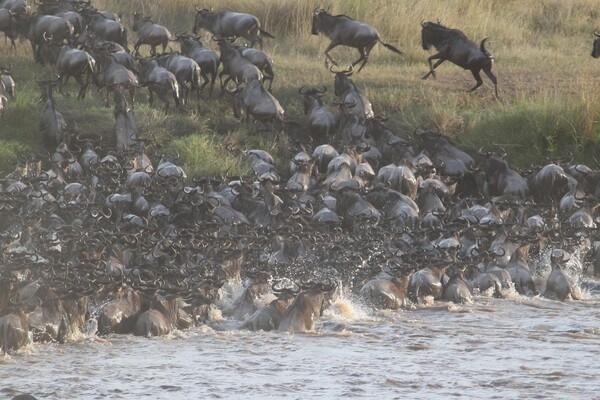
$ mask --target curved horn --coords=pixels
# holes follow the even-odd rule
[[[309,93],[310,89],[302,90],[306,87],[304,85],[300,88],[299,89],[299,94],[304,95],[308,93]]]
[[[322,93],[320,94],[326,93],[327,89],[328,88],[324,85],[321,85],[322,89],[321,90],[317,89],[314,90],[318,93]]]

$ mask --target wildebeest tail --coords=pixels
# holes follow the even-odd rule
[[[260,33],[265,36],[271,38],[276,38],[273,35],[266,31],[260,28],[258,28]]]
[[[87,60],[87,67],[88,71],[91,75],[95,75],[97,72],[96,62],[94,58],[90,56]]]
[[[489,59],[493,61],[494,60],[494,56],[488,51],[485,48],[485,43],[488,39],[489,38],[485,38],[481,41],[480,45],[480,49]]]
[[[178,100],[182,97],[180,97],[180,93],[179,84],[176,82],[178,81],[173,81],[171,85],[171,90],[173,93],[175,98]]]
[[[201,74],[201,68],[199,67],[195,68],[194,68],[192,80],[192,84],[195,89],[199,89],[200,88]]]
[[[378,40],[379,42],[387,48],[393,51],[398,54],[403,55],[404,53],[400,50],[392,45],[384,42],[379,39]]]

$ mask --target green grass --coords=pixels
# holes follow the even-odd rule
[[[431,129],[450,135],[463,147],[473,150],[483,147],[489,151],[500,145],[507,150],[509,161],[523,167],[572,152],[581,162],[591,162],[600,149],[600,61],[590,58],[594,28],[600,28],[600,11],[595,0],[557,1],[420,0],[388,1],[330,0],[332,13],[344,13],[375,26],[384,40],[402,49],[406,54],[401,57],[379,45],[374,48],[369,63],[361,73],[353,76],[354,81],[372,102],[376,114],[390,116],[388,126],[408,138],[418,129]],[[303,85],[325,85],[330,89],[324,99],[333,109],[332,74],[325,68],[323,52],[329,41],[326,37],[310,35],[312,11],[322,3],[310,0],[207,0],[199,3],[191,0],[171,0],[168,7],[157,1],[96,0],[95,6],[121,13],[125,25],[131,27],[133,11],[142,11],[174,32],[190,31],[193,25],[194,6],[218,8],[222,6],[256,15],[262,22],[263,28],[275,35],[277,39],[264,39],[264,49],[274,58],[276,75],[272,91],[284,108],[288,119],[302,124],[303,119],[298,88]],[[150,139],[149,155],[170,152],[181,154],[180,161],[190,176],[199,175],[244,174],[246,170],[242,155],[244,150],[257,147],[271,151],[282,166],[294,148],[235,120],[228,95],[218,96],[218,88],[212,99],[203,98],[199,109],[165,116],[157,102],[153,108],[148,106],[145,89],[138,94],[135,111],[141,127],[141,136]],[[16,54],[0,40],[0,64],[13,63],[18,94],[17,102],[10,102],[0,124],[0,170],[10,170],[22,153],[43,151],[38,129],[41,106],[34,80],[52,77],[52,71],[33,63],[28,41],[19,42]],[[495,56],[494,72],[498,76],[500,100],[494,98],[492,85],[484,78],[484,85],[473,93],[467,91],[475,83],[470,73],[446,62],[437,69],[437,79],[420,80],[426,70],[428,53],[421,48],[419,21],[440,19],[446,25],[458,28],[475,41],[490,37],[487,46]],[[71,97],[55,96],[58,109],[63,112],[73,134],[93,132],[103,135],[105,146],[114,145],[112,108],[104,108],[96,89],[82,102],[75,100],[76,86],[72,81],[68,87]],[[345,66],[357,57],[356,50],[338,46],[331,54]],[[288,132],[291,139],[303,135],[296,128]],[[215,47],[208,34],[203,34],[204,44]],[[136,33],[130,32],[130,42],[136,41]]]

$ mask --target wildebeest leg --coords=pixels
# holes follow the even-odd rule
[[[433,55],[428,58],[428,62],[430,67],[430,71],[424,75],[423,75],[421,79],[426,79],[431,75],[433,75],[435,79],[435,74],[434,70],[442,63],[447,59],[441,58],[442,57],[440,53],[436,53],[438,54]],[[432,60],[435,60],[433,59],[438,59],[438,60],[433,66],[432,64]]]
[[[204,72],[201,76],[203,80],[203,82],[201,86],[200,87],[199,91],[201,94],[204,88],[210,81],[210,80],[207,74],[205,73]]]
[[[269,81],[269,85],[267,90],[270,92],[271,92],[271,90],[273,78],[272,76],[264,75],[263,76],[263,87],[267,80]]]
[[[213,73],[210,83],[209,96],[211,98],[214,87],[217,75],[216,73],[214,75]]]
[[[168,115],[169,107],[169,100],[167,96],[163,96],[163,101],[165,109],[165,115]]]
[[[63,76],[65,75],[60,75],[58,81],[58,85],[59,93],[62,95],[64,95],[63,90],[63,85],[66,85],[66,80],[64,83],[63,80]],[[67,78],[68,80],[68,75]]]
[[[470,89],[471,92],[475,90],[480,86],[482,85],[483,81],[480,75],[480,70],[471,70],[472,73],[477,82],[475,86]]]
[[[104,105],[107,109],[109,106],[109,91],[112,91],[113,88],[112,87],[108,88],[109,87],[105,88],[104,101]]]
[[[182,108],[181,101],[180,97],[175,93],[177,92],[173,92],[174,103],[177,109],[181,110]]]
[[[487,75],[494,85],[495,89],[495,94],[496,98],[498,98],[497,81],[497,80],[496,76],[492,73],[491,68],[492,67],[484,67],[483,69],[485,74]]]
[[[148,102],[149,106],[152,106],[153,104],[153,90],[150,88],[148,88],[149,94]]]
[[[85,97],[85,93],[87,86],[83,79],[84,78],[83,75],[77,75],[79,76],[75,76],[76,82],[79,84],[80,90],[78,94],[78,99],[82,99]]]
[[[331,42],[325,50],[324,53],[326,56],[325,64],[328,65],[327,62],[327,60],[331,61],[333,65],[337,66],[338,65],[332,57],[328,54],[331,50],[339,45],[339,43],[333,42]]]
[[[357,73],[361,71],[368,61],[369,56],[370,52],[375,44],[378,43],[375,41],[370,44],[364,47],[358,49],[361,55],[361,57],[352,64],[353,66],[357,64],[362,60],[362,64],[361,65],[357,71]]]
[[[220,74],[219,72],[219,77],[221,84],[221,95],[223,95],[225,88],[225,87],[232,78],[228,75],[224,82],[223,79],[223,75],[225,75],[225,74],[222,70]]]
[[[136,86],[132,85],[130,87],[129,85],[130,104],[132,111],[135,107],[135,102]]]

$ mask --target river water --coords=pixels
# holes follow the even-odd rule
[[[66,344],[33,344],[11,355],[0,356],[0,399],[9,398],[20,392],[29,392],[39,399],[246,399],[357,398],[361,399],[450,398],[504,399],[508,398],[545,399],[600,399],[600,363],[597,358],[600,345],[600,291],[586,288],[584,300],[561,302],[540,297],[523,297],[510,290],[502,300],[478,294],[472,304],[463,305],[441,302],[402,311],[375,311],[344,295],[331,305],[316,325],[314,333],[251,332],[236,329],[237,323],[215,313],[214,322],[164,337],[147,339],[128,335],[117,335],[100,338],[83,334]]]

